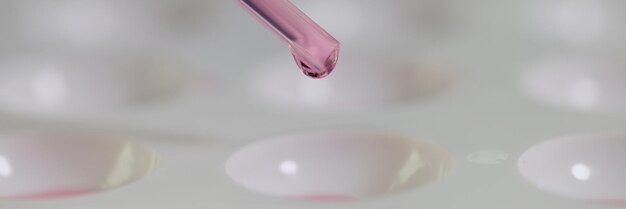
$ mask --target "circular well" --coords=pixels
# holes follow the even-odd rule
[[[595,135],[576,135],[557,138],[532,147],[521,156],[518,163],[519,170],[526,179],[541,189],[562,196],[579,199],[597,201],[608,203],[626,203],[626,162],[626,134],[605,135],[597,134]]]
[[[372,197],[402,190],[431,182],[444,176],[449,168],[451,160],[448,154],[442,150],[425,142],[384,134],[356,132],[318,132],[277,136],[245,147],[231,156],[226,164],[226,172],[235,182],[248,189],[268,195],[300,200],[315,201],[349,201]]]
[[[6,111],[21,114],[41,116],[93,115],[106,114],[135,105],[153,101],[171,95],[181,88],[183,82],[173,73],[174,69],[167,62],[157,61],[157,57],[148,56],[118,55],[105,54],[90,55],[70,53],[48,54],[19,54],[9,57],[0,61],[0,107]]]
[[[45,199],[85,195],[115,188],[140,179],[152,172],[156,166],[158,157],[155,151],[146,147],[115,137],[95,135],[55,133],[26,133],[28,134],[4,135],[0,136],[0,198],[7,199]]]
[[[571,55],[554,57],[536,63],[531,66],[522,79],[522,88],[531,98],[542,103],[553,106],[573,109],[585,112],[604,113],[622,113],[626,112],[626,64],[620,61],[606,57],[601,58],[584,56]]]

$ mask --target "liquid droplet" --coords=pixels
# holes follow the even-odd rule
[[[338,58],[338,50],[333,50],[330,55],[319,58],[319,57],[312,58],[311,56],[301,55],[297,53],[293,53],[294,58],[298,66],[303,73],[308,76],[315,79],[320,79],[325,77],[329,75],[333,71],[336,66]],[[318,64],[312,63],[304,60],[323,60]]]
[[[312,20],[288,0],[275,0],[270,1],[264,0],[239,0],[240,5],[247,10],[269,29],[271,30],[288,45],[299,67],[307,76],[318,79],[327,76],[335,67],[337,60],[339,49],[339,42],[331,35]]]

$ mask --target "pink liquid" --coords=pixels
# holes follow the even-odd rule
[[[58,198],[76,196],[84,195],[95,192],[93,190],[85,189],[69,189],[67,190],[61,190],[49,191],[38,193],[29,194],[17,196],[13,199],[31,199],[29,200],[38,199],[45,199]]]
[[[282,39],[289,47],[299,68],[308,76],[315,78],[322,78],[330,74],[335,67],[338,59],[339,49],[339,42],[327,32],[307,16],[288,0],[237,0],[243,8],[247,10],[269,29]]]
[[[605,200],[599,201],[602,203],[611,205],[622,206],[626,206],[626,199],[613,199],[609,200]]]

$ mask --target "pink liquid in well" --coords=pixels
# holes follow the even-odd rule
[[[317,202],[340,202],[351,201],[356,200],[356,198],[349,196],[345,195],[329,194],[315,194],[311,195],[300,195],[291,197],[294,199],[310,201]]]
[[[58,198],[76,196],[84,195],[95,192],[93,191],[95,190],[83,189],[68,189],[64,190],[55,190],[37,193],[22,195],[14,197],[14,199],[47,199]]]
[[[612,199],[608,200],[603,200],[599,202],[602,203],[610,205],[622,206],[626,206],[626,199]]]
[[[299,68],[308,76],[315,78],[322,78],[330,74],[337,64],[340,43],[333,37],[307,16],[293,4],[288,0],[237,0],[243,8],[247,10],[269,29],[282,39],[289,47]]]

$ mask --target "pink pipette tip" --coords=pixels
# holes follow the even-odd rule
[[[293,4],[288,0],[235,0],[244,8],[254,16],[270,30],[272,31],[286,43],[294,57],[297,64],[304,74],[313,78],[323,78],[330,74],[337,64],[340,43],[332,36],[307,16]]]

